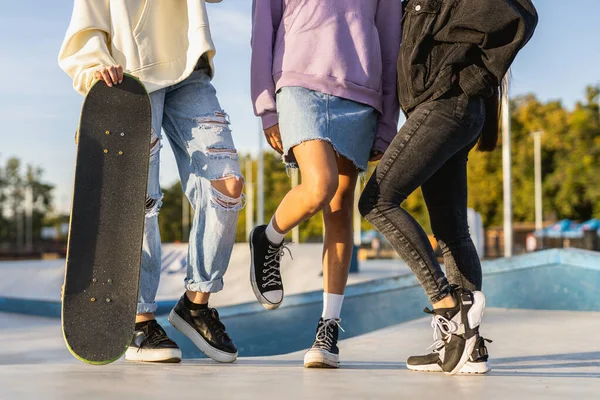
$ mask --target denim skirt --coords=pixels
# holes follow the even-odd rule
[[[282,144],[284,151],[283,159],[288,168],[298,168],[293,152],[293,147],[304,142],[312,140],[319,140],[329,142],[339,156],[343,156],[354,164],[359,171],[366,171],[377,128],[378,112],[370,106],[349,100],[300,87],[282,87],[277,93],[276,101]]]

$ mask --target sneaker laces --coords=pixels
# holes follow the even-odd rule
[[[282,284],[280,270],[280,264],[281,260],[285,254],[284,250],[287,250],[293,261],[291,250],[287,247],[287,243],[283,243],[279,246],[274,246],[269,243],[263,266],[267,268],[262,270],[263,274],[267,274],[261,279],[265,282],[261,285],[264,289],[268,286],[281,286]]]
[[[147,346],[152,348],[164,343],[172,342],[164,330],[156,321],[145,326],[142,330],[146,336],[139,345],[138,352],[144,347]]]
[[[445,345],[448,339],[451,335],[459,332],[459,325],[455,322],[444,317],[440,315],[434,315],[431,322],[431,326],[434,330],[433,335],[434,343],[426,349],[428,350],[433,349],[434,352],[439,352]]]
[[[221,335],[229,339],[229,337],[226,332],[226,328],[220,320],[218,312],[215,308],[209,308],[205,310],[201,310],[199,311],[207,315],[206,319],[208,324],[210,328],[214,333],[216,335]]]
[[[340,324],[341,319],[330,319],[323,321],[323,323],[317,330],[315,342],[313,346],[321,348],[331,348],[333,345],[333,328],[336,324],[342,332],[345,332]]]

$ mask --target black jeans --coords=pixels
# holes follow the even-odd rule
[[[455,90],[434,101],[425,103],[415,108],[391,144],[368,183],[360,199],[359,207],[361,214],[383,234],[412,270],[425,290],[433,304],[450,294],[450,284],[473,290],[480,290],[482,281],[481,264],[470,235],[467,219],[467,156],[479,137],[484,122],[485,114],[483,99],[479,97],[469,98],[461,92]],[[410,214],[401,208],[400,205],[417,187],[421,187],[430,217],[431,227],[442,251],[448,279],[444,275],[425,232]]]

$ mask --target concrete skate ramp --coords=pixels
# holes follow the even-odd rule
[[[484,289],[489,307],[549,310],[600,311],[600,257],[599,253],[577,250],[551,250],[542,252],[484,263]],[[261,356],[283,354],[303,349],[309,346],[314,338],[314,330],[321,311],[322,291],[301,292],[296,280],[302,279],[300,270],[293,273],[284,271],[284,281],[286,288],[295,284],[296,295],[287,295],[282,307],[274,311],[266,311],[255,301],[227,307],[219,307],[219,311],[242,356]],[[404,266],[396,271],[404,275],[356,283],[348,287],[342,314],[345,339],[422,317],[422,308],[427,305],[427,300],[421,288],[412,274],[408,273]],[[33,313],[59,316],[60,303],[28,299],[0,298],[0,311]],[[171,328],[163,316],[159,321],[183,349],[184,358],[197,358],[203,356],[190,341]],[[247,278],[247,265],[236,265],[232,268],[239,271],[234,284],[249,289]],[[159,309],[164,315],[174,304],[176,299],[159,301]],[[310,285],[320,285],[315,268],[309,271],[312,278]]]
[[[538,253],[484,263],[484,289],[489,307],[547,310],[600,311],[600,254],[581,250],[552,250]],[[255,302],[222,309],[221,315],[241,354],[248,356],[261,356],[282,354],[304,349],[312,344],[317,321],[320,316],[322,305],[321,291],[286,297],[282,307],[273,311],[265,310]],[[428,303],[426,296],[412,274],[363,283],[348,287],[342,313],[342,325],[346,331],[343,337],[348,338],[422,317],[422,310]],[[183,350],[185,358],[195,358],[203,356],[190,341],[171,327],[165,317],[161,322]],[[162,306],[167,310],[173,305],[170,301]]]

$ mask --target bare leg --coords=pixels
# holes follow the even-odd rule
[[[343,294],[346,286],[353,248],[353,229],[352,222],[354,202],[354,192],[358,175],[358,171],[352,162],[343,157],[337,157],[338,177],[338,188],[333,198],[323,210],[325,233],[323,253],[323,269],[324,289],[325,293]]]
[[[286,195],[275,212],[274,220],[274,228],[280,233],[288,232],[305,220],[309,218],[325,207],[335,195],[338,185],[338,174],[336,162],[336,154],[331,145],[325,141],[311,140],[294,147],[293,151],[301,171],[302,182]]]
[[[150,321],[155,319],[154,313],[141,313],[143,314],[138,314],[137,313],[135,322],[137,323]]]

